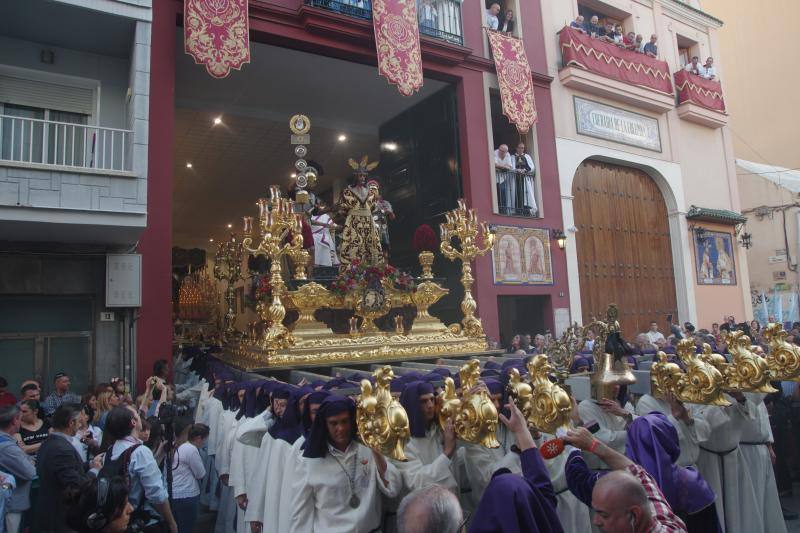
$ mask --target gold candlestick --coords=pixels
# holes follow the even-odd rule
[[[231,233],[229,239],[224,242],[220,243],[214,259],[215,262],[213,272],[215,278],[221,281],[225,280],[227,284],[225,295],[225,301],[227,305],[227,311],[224,317],[224,323],[223,334],[226,340],[229,340],[238,333],[235,327],[235,320],[236,316],[234,284],[241,278],[242,246],[235,234]]]
[[[247,216],[244,221],[246,235],[242,242],[242,248],[255,256],[264,256],[270,260],[270,284],[272,288],[272,300],[270,305],[258,305],[258,313],[268,326],[259,340],[260,347],[268,353],[275,353],[276,349],[287,348],[294,344],[294,338],[282,322],[286,314],[282,300],[286,292],[286,286],[282,278],[280,260],[285,255],[291,257],[301,251],[303,240],[298,218],[293,214],[293,201],[281,197],[279,188],[271,185],[269,199],[259,199],[259,230],[254,237],[260,241],[253,247],[252,222]],[[293,238],[287,239],[291,231]]]
[[[468,210],[464,200],[459,199],[457,208],[445,214],[447,222],[440,224],[441,239],[440,248],[444,256],[451,260],[460,259],[462,263],[462,274],[461,283],[465,290],[465,294],[461,304],[461,308],[464,315],[462,322],[464,333],[470,337],[481,337],[485,335],[481,322],[475,315],[477,305],[471,293],[471,288],[474,282],[471,272],[471,262],[477,257],[485,254],[493,247],[495,235],[488,227],[485,222],[479,222],[473,209]],[[459,250],[450,242],[456,236],[460,243]]]

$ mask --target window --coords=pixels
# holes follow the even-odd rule
[[[691,62],[691,58],[699,53],[699,47],[697,42],[682,35],[678,34],[677,36],[678,56],[678,62],[681,69]]]
[[[90,162],[92,155],[86,150],[92,143],[92,139],[87,137],[88,133],[86,128],[73,126],[88,125],[89,115],[80,113],[20,105],[0,101],[0,160],[75,166],[91,166]]]

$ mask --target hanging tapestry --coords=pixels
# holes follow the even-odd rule
[[[535,106],[533,84],[531,70],[527,59],[522,40],[503,33],[487,30],[490,45],[496,69],[500,91],[503,114],[515,125],[521,134],[527,133],[531,127],[537,120],[537,114]]]
[[[398,88],[399,92],[405,96],[410,96],[423,87],[423,77],[416,5],[416,0],[374,0],[372,10],[379,73]]]
[[[248,0],[184,0],[184,30],[185,52],[193,57],[196,63],[204,65],[209,74],[216,78],[226,78],[232,69],[240,70],[244,63],[250,63]]]

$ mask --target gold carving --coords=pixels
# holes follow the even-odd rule
[[[770,378],[766,360],[754,353],[750,338],[741,331],[734,331],[728,337],[728,345],[733,362],[725,368],[724,374],[726,383],[725,390],[736,390],[746,392],[756,392],[769,393],[777,391],[769,383]]]
[[[292,116],[290,120],[289,125],[291,132],[296,135],[304,135],[310,131],[311,123],[309,119],[306,115],[301,114],[297,114]]]
[[[525,382],[522,378],[517,368],[511,368],[509,372],[509,382],[506,389],[508,393],[508,397],[514,402],[528,422],[529,426],[532,426],[531,418],[533,409],[532,397],[533,393],[531,385]]]
[[[779,323],[772,323],[767,325],[764,331],[764,336],[769,344],[769,352],[766,357],[766,361],[772,380],[791,381],[800,381],[800,347],[786,342],[788,334]]]
[[[460,369],[460,373],[462,393],[460,399],[456,394],[454,382],[450,377],[445,378],[445,391],[442,397],[440,412],[440,422],[444,427],[448,420],[452,421],[456,435],[461,439],[470,443],[483,445],[488,448],[498,448],[500,445],[496,438],[496,434],[498,422],[498,413],[485,387],[480,381],[480,362],[476,359],[472,359]]]
[[[418,259],[422,269],[421,280],[432,280],[434,276],[433,277],[432,267],[434,260],[434,256],[433,252],[428,251],[424,251],[419,254]]]
[[[471,288],[474,281],[471,272],[471,263],[476,257],[484,255],[492,248],[495,236],[485,222],[478,222],[474,209],[467,209],[464,199],[459,199],[457,208],[444,214],[447,222],[440,224],[441,241],[440,248],[444,256],[451,260],[460,259],[462,263],[462,275],[461,282],[464,288],[465,292],[461,305],[461,309],[464,315],[462,322],[464,334],[474,338],[485,336],[480,319],[475,316],[477,305],[471,293]],[[458,238],[460,245],[457,249],[452,243],[452,238]]]
[[[398,401],[392,397],[390,390],[390,384],[394,376],[391,366],[385,366],[374,372],[375,380],[375,387],[365,378],[361,383],[361,394],[358,398],[356,416],[359,435],[364,444],[386,456],[399,461],[406,461],[403,448],[410,437],[409,421],[406,411]]]
[[[570,397],[564,389],[558,385],[551,382],[549,376],[552,370],[546,355],[540,354],[532,358],[528,365],[528,369],[531,380],[533,408],[528,420],[532,426],[546,433],[555,434],[557,428],[568,427],[570,423],[570,415],[572,411],[572,403]]]
[[[595,370],[590,379],[592,397],[597,400],[602,399],[615,399],[614,391],[615,385],[634,384],[636,380],[627,362],[622,360],[622,353],[615,349],[613,354],[606,353],[606,344],[621,349],[623,341],[620,335],[620,326],[618,320],[619,312],[617,307],[614,303],[608,305],[606,321],[594,320],[585,328],[595,331],[596,335],[593,351]]]
[[[696,355],[693,339],[681,339],[676,349],[677,354],[686,367],[685,373],[676,363],[669,362],[667,355],[663,352],[657,352],[658,361],[651,368],[651,387],[653,396],[664,399],[667,393],[673,394],[680,402],[724,406],[730,405],[723,395],[724,376],[715,365],[711,363],[713,356],[709,345],[704,344],[704,350],[708,354]]]
[[[224,325],[223,334],[226,339],[232,338],[239,333],[235,328],[236,308],[234,285],[241,277],[242,251],[242,247],[235,234],[231,233],[229,239],[220,244],[214,258],[214,277],[218,280],[227,282],[225,294],[225,301],[227,305],[227,309],[224,319]]]

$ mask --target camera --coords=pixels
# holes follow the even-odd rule
[[[176,405],[169,403],[165,403],[160,406],[158,414],[158,420],[164,425],[171,424],[176,418],[187,414],[188,410],[188,406]]]

